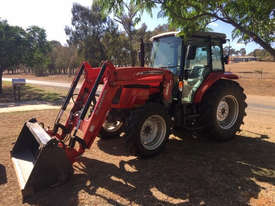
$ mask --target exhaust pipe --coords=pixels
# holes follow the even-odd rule
[[[67,157],[64,149],[58,147],[58,140],[51,138],[47,132],[36,122],[37,121],[33,119],[25,123],[15,144],[11,152],[11,157],[14,168],[15,169],[20,188],[22,192],[23,202],[25,202],[26,198],[43,189],[49,187],[66,182],[66,181],[73,173],[72,163],[70,161]]]

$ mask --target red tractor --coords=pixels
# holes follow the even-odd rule
[[[144,157],[155,155],[164,149],[171,131],[181,128],[190,131],[222,141],[231,139],[240,128],[244,118],[246,105],[245,101],[246,97],[238,83],[232,80],[239,78],[231,73],[224,72],[224,64],[228,60],[223,55],[222,45],[226,42],[226,35],[218,33],[196,33],[187,41],[183,41],[177,32],[169,32],[152,37],[153,43],[150,62],[150,67],[115,67],[109,62],[105,62],[101,68],[93,68],[87,63],[82,64],[72,84],[65,101],[57,116],[54,126],[52,130],[44,130],[36,120],[32,119],[26,122],[11,153],[13,163],[24,198],[45,187],[65,182],[72,174],[72,165],[83,152],[91,146],[97,136],[104,138],[117,137],[123,134],[137,155]],[[73,104],[65,124],[60,123],[61,118],[72,98]],[[78,94],[74,93],[82,74],[84,74],[84,80]]]

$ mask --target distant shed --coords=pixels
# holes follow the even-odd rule
[[[256,61],[260,60],[259,59],[258,57],[250,56],[231,56],[230,58],[230,62],[234,63],[241,62]]]

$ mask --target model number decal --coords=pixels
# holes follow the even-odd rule
[[[163,74],[163,71],[154,70],[152,71],[146,71],[138,72],[137,71],[136,76],[144,75],[153,74]]]

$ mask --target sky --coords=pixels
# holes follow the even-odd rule
[[[7,20],[10,25],[15,25],[23,27],[25,29],[30,26],[35,25],[44,28],[46,31],[48,40],[56,40],[60,41],[63,45],[66,44],[66,40],[67,38],[64,29],[66,25],[69,26],[71,25],[71,20],[72,16],[71,11],[73,3],[76,2],[86,7],[90,7],[92,3],[92,0],[0,0],[1,4],[0,9],[0,18]],[[160,24],[163,24],[167,22],[167,18],[157,18],[157,14],[160,9],[153,9],[153,17],[146,13],[143,14],[141,23],[137,26],[140,26],[144,21],[147,25],[149,30],[153,30],[154,28]],[[230,40],[233,27],[229,25],[219,21],[218,21],[211,24],[210,27],[216,32],[225,33]],[[252,51],[256,48],[261,48],[260,46],[254,43],[250,43],[246,45],[237,43],[237,40],[229,42],[233,48],[238,50],[241,48],[245,47],[248,53]]]

